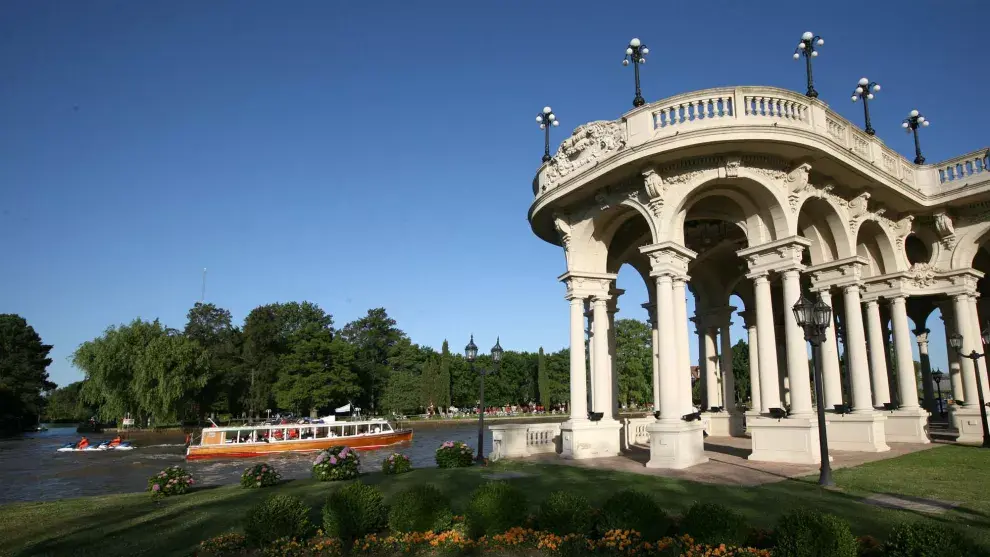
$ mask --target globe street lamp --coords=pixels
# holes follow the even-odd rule
[[[940,369],[936,369],[932,374],[932,377],[936,384],[937,388],[938,398],[939,412],[940,416],[945,417],[944,404],[941,391],[940,384],[943,379],[944,375]]]
[[[974,348],[969,355],[962,353],[963,339],[962,335],[957,332],[951,335],[949,339],[950,344],[960,356],[973,360],[976,376],[978,401],[980,409],[981,422],[983,430],[983,441],[982,446],[985,448],[990,448],[990,426],[988,426],[986,407],[983,394],[982,385],[981,372],[979,368],[979,360],[984,357],[984,354],[977,353]],[[990,323],[982,332],[981,337],[984,346],[990,344]],[[966,398],[971,398],[968,394]]]
[[[818,52],[815,47],[824,45],[823,37],[815,36],[812,32],[808,31],[802,34],[801,40],[797,46],[793,56],[796,61],[803,55],[806,60],[807,90],[806,96],[814,98],[818,98],[818,93],[814,88],[813,83],[812,64],[811,59],[818,56]]]
[[[865,122],[865,132],[869,135],[875,135],[875,131],[871,125],[868,101],[874,99],[874,93],[881,89],[880,85],[875,82],[870,82],[868,78],[864,77],[860,79],[851,99],[854,103],[861,98],[864,106]]]
[[[924,164],[925,160],[921,153],[918,134],[918,126],[928,127],[931,123],[924,116],[920,114],[918,110],[911,110],[908,117],[902,123],[902,127],[910,134],[913,130],[916,154],[914,164]]]
[[[550,126],[554,127],[559,126],[559,122],[549,106],[547,106],[537,115],[536,120],[541,130],[545,130],[545,151],[542,160],[545,163],[550,161],[551,159],[549,148],[550,143],[549,138]]]
[[[481,367],[480,371],[479,418],[478,445],[478,449],[476,461],[480,463],[484,462],[483,452],[484,442],[484,416],[485,412],[484,391],[485,376],[490,372]],[[475,369],[474,364],[477,357],[478,349],[473,340],[473,335],[472,333],[469,343],[465,348],[465,357],[470,364],[470,368],[473,374]],[[497,371],[497,368],[502,358],[503,352],[498,339],[496,345],[491,348],[491,357],[495,367],[493,371]]]
[[[831,320],[832,310],[822,299],[820,293],[815,303],[803,296],[792,308],[797,324],[804,329],[806,341],[812,344],[812,355],[814,374],[821,458],[819,485],[825,487],[834,486],[834,482],[831,477],[827,439],[825,416],[825,407],[823,391],[823,377],[821,359],[821,345],[825,340],[826,336],[825,332]]]
[[[646,56],[650,50],[637,38],[632,38],[625,52],[626,56],[622,62],[623,66],[627,66],[632,62],[635,72],[635,85],[636,95],[633,101],[633,107],[639,107],[645,105],[645,100],[641,94],[639,65],[646,62]]]

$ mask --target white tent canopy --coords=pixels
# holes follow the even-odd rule
[[[337,413],[347,413],[352,412],[352,404],[348,404],[338,408],[334,411]],[[357,407],[353,407],[353,411],[358,412],[361,410]]]

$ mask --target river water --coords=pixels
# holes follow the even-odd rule
[[[133,441],[137,448],[130,451],[102,451],[57,453],[56,449],[80,438],[73,427],[51,429],[14,438],[0,439],[0,504],[18,501],[46,501],[72,497],[142,491],[147,488],[147,478],[169,465],[180,465],[191,473],[200,485],[238,484],[243,469],[257,462],[271,462],[285,479],[309,478],[315,453],[283,454],[254,459],[222,459],[186,461],[183,434],[161,435],[147,440]],[[443,441],[462,441],[477,450],[477,424],[458,424],[446,426],[414,427],[413,441],[391,447],[360,452],[362,471],[378,471],[384,457],[393,452],[403,453],[410,458],[414,467],[435,467],[435,451]],[[111,438],[112,434],[87,435],[93,445]],[[486,430],[484,454],[491,452],[491,433]]]

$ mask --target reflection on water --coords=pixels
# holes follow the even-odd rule
[[[141,491],[146,490],[148,477],[169,465],[180,465],[190,471],[200,485],[238,484],[242,470],[255,462],[270,461],[286,479],[309,478],[314,453],[293,454],[285,453],[254,459],[224,459],[184,461],[183,434],[156,437],[145,442],[135,441],[136,449],[122,452],[104,451],[57,453],[56,449],[67,443],[78,441],[80,435],[72,428],[56,428],[11,439],[0,439],[0,502],[53,500],[70,497]],[[386,448],[360,452],[362,471],[378,471],[383,458],[392,452],[399,452],[408,456],[415,467],[433,467],[436,448],[446,440],[464,441],[475,450],[477,445],[477,425],[460,424],[456,426],[415,429],[412,442]],[[88,436],[92,444],[111,438],[110,434],[94,434]],[[486,432],[486,456],[491,450],[491,434]]]

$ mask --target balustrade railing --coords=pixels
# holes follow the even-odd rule
[[[986,178],[990,176],[984,173],[990,172],[988,156],[990,151],[984,149],[938,164],[937,169],[940,184],[961,182],[972,176],[983,174],[982,178]]]

